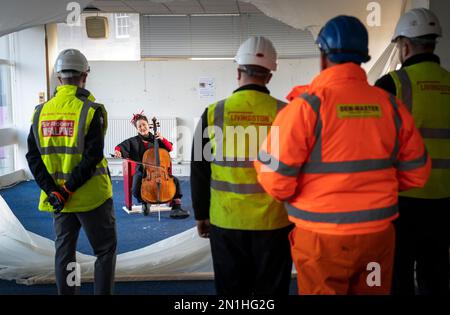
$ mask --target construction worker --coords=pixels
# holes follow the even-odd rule
[[[413,295],[415,291],[414,278],[414,268],[416,268],[418,289],[421,294],[449,294],[449,255],[450,159],[450,73],[440,66],[440,59],[434,53],[437,38],[442,36],[439,20],[430,10],[419,8],[410,10],[401,17],[396,27],[393,40],[397,45],[402,66],[400,70],[392,72],[376,81],[376,85],[398,97],[407,105],[424,140],[432,161],[432,169],[430,177],[425,187],[401,193],[399,199],[399,217],[394,223],[396,230],[396,250],[393,283],[393,293]]]
[[[58,55],[55,65],[55,71],[60,84],[54,97],[35,108],[28,140],[28,152],[26,156],[31,171],[41,190],[39,210],[54,213],[54,225],[56,236],[55,271],[58,294],[74,294],[78,292],[80,279],[77,279],[76,246],[80,228],[83,228],[96,256],[94,276],[94,294],[113,294],[113,288],[116,258],[116,233],[115,216],[112,197],[112,185],[106,160],[103,155],[104,139],[107,127],[107,114],[103,105],[96,103],[92,94],[84,88],[89,71],[89,65],[84,55],[76,49],[65,49]]]
[[[321,72],[308,87],[308,92],[290,102],[278,115],[255,163],[259,181],[266,191],[276,199],[285,202],[290,220],[296,224],[290,235],[291,250],[298,275],[298,289],[300,294],[388,294],[390,290],[395,237],[391,221],[397,217],[397,191],[424,186],[431,167],[423,142],[411,116],[404,105],[386,92],[368,84],[366,74],[360,65],[369,60],[367,30],[357,18],[349,16],[337,16],[326,23],[320,32],[316,41],[321,52]],[[280,145],[273,146],[274,141]]]
[[[268,195],[257,182],[256,175],[252,162],[256,158],[259,144],[265,137],[277,113],[285,104],[271,96],[266,86],[277,67],[277,55],[271,41],[263,37],[251,37],[241,45],[236,55],[238,88],[230,96],[207,107],[198,123],[194,138],[191,167],[191,188],[193,205],[199,235],[210,239],[217,295],[264,295],[268,294],[287,295],[289,291],[292,263],[289,246],[288,234],[292,228],[283,205]],[[239,142],[234,142],[236,135]]]

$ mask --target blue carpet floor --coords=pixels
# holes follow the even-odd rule
[[[181,220],[174,220],[169,217],[169,212],[161,212],[161,218],[158,222],[158,213],[153,213],[147,217],[140,214],[134,214],[130,215],[123,211],[124,201],[123,180],[113,180],[113,191],[117,222],[118,244],[118,254],[144,247],[186,230],[195,226],[190,193],[189,177],[180,177],[180,183],[183,194],[183,208],[190,211],[191,217]],[[39,189],[34,181],[28,181],[7,189],[0,190],[0,194],[26,229],[40,235],[53,240],[55,239],[51,214],[38,211]],[[154,281],[150,282],[116,282],[115,294],[189,295],[210,295],[215,294],[213,281]],[[0,294],[56,294],[56,285],[39,285],[27,286],[14,283],[16,282],[0,280]],[[85,234],[81,231],[77,247],[78,251],[89,255],[93,254]],[[93,291],[91,282],[81,286],[81,294],[91,294]],[[291,295],[296,293],[296,281],[292,280],[291,285]]]
[[[113,191],[117,222],[118,244],[118,254],[144,247],[166,238],[184,231],[195,226],[195,221],[191,204],[190,190],[188,178],[180,178],[180,182],[181,188],[184,193],[183,199],[183,208],[190,211],[191,215],[189,218],[181,220],[170,219],[168,211],[161,212],[161,218],[158,222],[158,213],[153,213],[146,217],[141,214],[128,214],[122,210],[124,203],[123,181],[119,180],[113,180]],[[5,200],[14,213],[24,226],[28,230],[53,240],[55,239],[51,214],[43,212],[37,210],[39,195],[39,189],[34,181],[29,181],[18,184],[12,188],[1,190],[0,194]],[[81,231],[77,249],[83,253],[93,255],[92,251],[84,232]]]

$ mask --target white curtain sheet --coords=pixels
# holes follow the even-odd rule
[[[31,27],[44,24],[58,22],[65,22],[68,15],[74,9],[67,10],[67,5],[72,2],[79,3],[81,11],[93,0],[30,0],[0,0],[0,36],[11,33]]]
[[[195,227],[186,231],[146,247],[121,254],[117,256],[116,275],[116,281],[149,280],[212,279],[213,274],[211,254],[208,240],[199,238]],[[16,280],[17,283],[30,284],[54,282],[54,241],[48,239],[26,230],[12,212],[4,199],[0,195],[0,279],[9,280]],[[81,264],[81,280],[92,280],[95,257],[77,252],[77,262]]]
[[[411,7],[411,0],[380,0],[373,2],[378,6],[374,7],[369,5],[370,1],[348,0],[331,1],[329,0],[279,0],[275,1],[269,0],[241,0],[255,5],[265,14],[295,28],[310,30],[314,37],[316,37],[322,26],[330,19],[338,15],[350,15],[358,17],[367,27],[369,35],[369,52],[372,58],[368,63],[362,65],[369,74],[369,81],[373,83],[375,80],[375,74],[384,74],[387,73],[379,70],[380,67],[385,68],[378,61],[386,52],[386,46],[389,54],[393,48],[389,44],[397,22],[400,16],[406,7]],[[373,22],[372,15],[375,12],[380,17],[379,24],[370,26],[368,22]],[[377,64],[374,70],[371,69]]]

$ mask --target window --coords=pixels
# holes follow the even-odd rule
[[[12,64],[10,61],[10,51],[9,46],[10,37],[7,35],[0,37],[0,128],[3,128],[12,125],[12,114],[11,91],[11,78]]]
[[[297,29],[262,14],[226,14],[213,16],[205,15],[165,16],[141,15],[141,58],[175,57],[179,58],[206,57],[228,58],[233,57],[241,43],[250,36],[264,36],[272,40],[277,50],[279,58],[293,59],[300,58],[314,57],[319,55],[319,51],[314,43],[314,39],[310,31]]]
[[[117,38],[128,38],[130,37],[129,32],[129,15],[125,13],[118,13],[116,14],[115,15],[116,37]]]
[[[64,23],[57,23],[57,47],[59,51],[69,48],[81,50],[89,61],[111,61],[140,60],[140,39],[139,14],[131,13],[83,13],[81,16],[81,22],[79,26],[71,26]],[[108,37],[103,39],[94,39],[87,37],[85,19],[91,16],[107,17],[108,21]]]
[[[6,35],[0,38],[0,176],[14,171],[14,149],[15,145],[10,136],[11,132],[11,127],[13,123],[12,118],[12,105],[11,96],[12,92],[11,87],[11,77],[13,69],[13,64],[11,61],[10,47],[11,35]]]
[[[3,175],[10,173],[14,171],[14,145],[7,145],[9,146],[4,146],[0,147],[0,176]]]

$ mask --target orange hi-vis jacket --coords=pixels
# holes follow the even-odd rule
[[[393,96],[380,89],[369,85],[364,70],[356,64],[346,63],[323,70],[309,86],[308,91],[288,104],[277,116],[255,162],[259,182],[270,195],[279,200],[285,201],[290,220],[300,227],[318,233],[347,235],[373,233],[384,230],[398,215],[397,205],[398,191],[423,186],[428,178],[432,166],[423,142],[410,114],[402,103]]]
[[[286,97],[287,101],[290,102],[301,95],[308,92],[309,85],[298,85],[297,87],[296,85]]]

